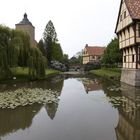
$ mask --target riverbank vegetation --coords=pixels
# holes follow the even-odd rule
[[[29,78],[29,68],[25,67],[14,67],[16,68],[11,68],[12,77],[10,79],[6,79],[0,80],[0,84],[16,83],[21,82],[19,83],[23,82],[27,82],[32,80],[30,79]],[[45,71],[45,75],[42,79],[41,77],[37,79],[33,79],[36,80],[43,80],[48,78],[49,77],[56,75],[60,73],[60,71],[52,69],[46,69]]]
[[[101,63],[102,67],[107,67],[109,68],[114,67],[118,67],[118,64],[119,66],[122,62],[122,52],[119,48],[119,42],[117,38],[112,39],[111,41],[107,46],[103,56],[101,60]]]
[[[119,80],[120,80],[121,74],[121,69],[119,68],[101,68],[103,69],[92,70],[88,73],[92,74],[103,77],[108,79]]]
[[[0,26],[0,79],[3,80],[7,79],[11,79],[13,76],[11,69],[17,67],[28,67],[29,69],[29,74],[28,72],[29,79],[32,79],[45,76],[45,71],[47,63],[46,58],[45,58],[37,47],[33,47],[30,45],[30,41],[29,37],[26,33],[12,29],[9,28],[4,26]]]
[[[43,36],[43,40],[42,38],[37,45],[38,46],[31,46],[30,41],[29,35],[25,32],[13,29],[11,29],[8,27],[1,25],[0,26],[0,81],[7,80],[13,80],[13,77],[16,77],[16,79],[25,79],[32,80],[43,79],[47,77],[48,75],[48,71],[50,75],[57,72],[56,71],[48,70],[45,69],[51,68],[51,61],[54,60],[60,61],[62,63],[66,61],[65,55],[63,53],[60,43],[58,43],[57,35],[53,24],[50,20],[46,26]]]
[[[99,67],[96,69],[90,71],[91,74],[93,74],[103,77],[116,80],[120,80],[121,75],[121,71],[122,57],[122,53],[120,49],[119,51],[119,43],[117,38],[113,38],[115,39],[112,39],[110,43],[107,46],[103,56],[101,60],[101,62],[100,67]]]

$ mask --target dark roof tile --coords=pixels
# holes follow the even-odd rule
[[[27,14],[25,13],[23,18],[21,22],[17,23],[20,25],[32,25],[32,24],[27,17]]]
[[[129,12],[132,19],[140,19],[140,0],[124,0],[128,9]]]

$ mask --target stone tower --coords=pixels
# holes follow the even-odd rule
[[[37,42],[36,44],[35,35],[35,28],[32,24],[27,17],[27,14],[25,13],[23,18],[22,21],[15,25],[17,30],[21,30],[25,32],[29,35],[30,39],[31,46],[34,46],[32,47],[36,46]]]

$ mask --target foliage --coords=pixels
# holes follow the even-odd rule
[[[64,63],[68,63],[69,62],[68,55],[69,54],[64,54],[63,57],[63,61]]]
[[[74,56],[69,59],[69,63],[72,65],[75,64],[79,64],[79,60]]]
[[[50,20],[47,24],[43,34],[43,39],[46,41],[57,42],[57,34],[55,30],[55,28],[52,21]]]
[[[78,51],[80,52],[77,52],[75,56],[77,59],[79,64],[82,64],[82,51]]]
[[[0,78],[2,79],[11,78],[12,76],[11,67],[15,67],[20,66],[25,67],[29,66],[30,70],[29,71],[29,75],[32,77],[41,77],[45,75],[46,62],[46,58],[44,57],[43,56],[41,52],[37,47],[31,48],[30,43],[29,36],[25,33],[20,31],[9,29],[11,28],[6,27],[1,25],[0,28]]]
[[[121,73],[121,69],[117,68],[103,68],[101,69],[95,70],[91,70],[90,73],[103,77],[112,79],[116,80],[120,80]]]
[[[1,74],[0,78],[4,79],[4,78],[8,77],[9,79],[11,76],[11,72],[9,66],[12,66],[17,64],[18,49],[17,48],[16,43],[15,39],[16,40],[11,29],[7,27],[1,25],[0,28],[0,76]]]
[[[44,44],[45,52],[44,50],[42,51],[44,55],[44,51],[46,55],[45,55],[48,61],[48,65],[51,66],[51,61],[54,60],[52,61],[56,60],[60,62],[63,62],[63,52],[60,44],[56,42],[58,41],[57,37],[57,34],[55,30],[55,28],[51,20],[47,23],[47,24],[44,31],[43,36]],[[42,41],[41,43],[40,41],[40,45],[43,46]]]
[[[43,36],[46,53],[46,55],[48,62],[49,66],[50,65],[52,58],[53,46],[55,42],[56,44],[57,40],[57,34],[55,30],[55,28],[51,20],[47,23],[47,24],[44,31]]]
[[[47,64],[46,59],[39,50],[38,48],[30,48],[30,55],[28,60],[29,74],[30,78],[33,79],[37,78],[41,78],[45,76],[45,72],[46,64]]]
[[[75,56],[74,54],[73,58],[72,56],[69,61],[70,65],[81,64],[82,64],[82,51],[78,52],[77,52]]]
[[[41,39],[37,45],[37,46],[42,53],[44,57],[45,55],[46,57],[46,52],[44,43],[42,39]]]
[[[99,69],[101,68],[101,64],[99,63],[87,63],[84,67],[84,71],[88,71],[92,70]]]
[[[102,59],[102,64],[106,65],[109,64],[114,65],[112,64],[117,64],[122,62],[122,53],[119,49],[119,43],[117,38],[113,38],[115,39],[111,39],[113,40],[108,44]]]
[[[64,61],[63,60],[63,52],[61,47],[59,43],[53,43],[52,48],[52,60],[56,60],[60,62]]]

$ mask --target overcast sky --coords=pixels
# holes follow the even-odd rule
[[[77,52],[82,50],[85,46],[87,44],[94,46],[106,46],[115,35],[114,32],[119,8],[120,0],[0,0],[0,24],[3,24],[12,28],[15,28],[15,24],[21,21],[25,12],[27,13],[29,19],[35,27],[35,31],[36,33],[35,37],[38,42],[42,37],[43,32],[46,25],[49,20],[52,20],[56,29],[57,35],[58,33],[58,38],[64,52],[64,53],[69,54],[70,57],[74,55]]]

